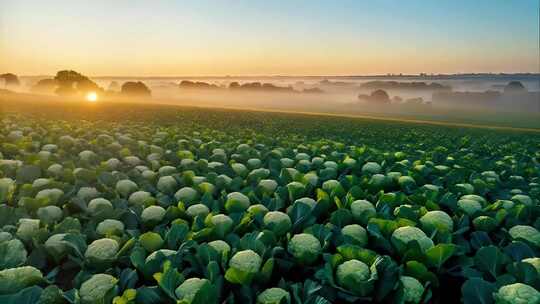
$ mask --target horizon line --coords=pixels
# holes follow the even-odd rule
[[[321,74],[313,75],[290,75],[273,74],[251,75],[151,75],[86,75],[87,77],[92,78],[161,78],[165,79],[184,78],[359,78],[382,77],[437,77],[460,76],[540,76],[540,72],[470,72],[468,73],[396,73],[374,74],[343,74],[325,75]],[[26,75],[20,75],[17,77],[54,77],[54,74],[28,74]]]

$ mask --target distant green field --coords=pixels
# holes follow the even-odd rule
[[[534,130],[496,129],[337,116],[136,104],[53,102],[5,102],[0,107],[0,303],[157,303],[293,303],[297,304],[355,303],[502,303],[513,292],[530,293],[532,300],[540,288],[540,133]]]

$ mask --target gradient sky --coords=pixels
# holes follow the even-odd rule
[[[46,1],[0,0],[0,73],[9,71],[24,75],[53,74],[58,70],[70,68],[91,76],[118,75],[128,76],[243,75],[345,75],[400,73],[521,72],[538,72],[540,67],[539,50],[539,0],[358,0],[338,1],[292,0],[274,1],[252,0],[141,1],[135,0],[50,0]]]

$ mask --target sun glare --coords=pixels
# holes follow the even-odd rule
[[[86,96],[86,100],[90,102],[97,102],[98,98],[97,94],[94,92],[88,92]]]

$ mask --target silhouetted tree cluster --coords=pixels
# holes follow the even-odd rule
[[[139,82],[125,82],[121,87],[121,94],[128,96],[137,97],[150,97],[151,95],[151,91],[143,82],[137,81]]]
[[[55,89],[57,94],[63,96],[73,95],[79,93],[86,93],[92,91],[98,91],[99,89],[98,85],[87,77],[79,73],[72,70],[63,70],[56,73],[55,79],[59,88]]]
[[[47,94],[54,93],[58,87],[58,82],[54,79],[41,79],[35,84],[30,88],[31,91],[37,93],[43,93]]]
[[[522,93],[527,91],[523,84],[521,82],[517,81],[510,81],[504,88],[504,93]]]
[[[378,104],[385,104],[390,103],[390,98],[387,92],[383,90],[375,90],[369,95],[364,94],[360,94],[358,95],[358,99],[366,102]]]
[[[0,79],[3,79],[5,88],[6,87],[11,86],[19,86],[20,84],[19,77],[18,79],[17,75],[10,73],[6,73],[4,74],[0,74]]]
[[[262,91],[271,92],[296,92],[292,86],[285,87],[275,86],[274,84],[268,83],[253,82],[241,84],[236,83],[238,82],[233,82],[229,85],[229,89],[240,90]]]
[[[218,89],[219,87],[217,85],[204,82],[197,82],[186,80],[180,81],[179,88],[186,89]]]
[[[231,82],[228,87],[229,90],[233,91],[248,91],[271,92],[301,93],[324,93],[321,89],[317,88],[305,89],[301,91],[297,91],[291,86],[283,87],[275,85],[271,83],[251,82],[241,84],[237,82]],[[203,90],[212,89],[220,89],[225,88],[214,84],[204,82],[184,80],[179,83],[179,88],[186,89],[199,89]]]
[[[378,89],[393,90],[391,89],[398,90],[396,89],[403,90],[430,90],[434,91],[441,90],[451,90],[451,87],[434,82],[429,84],[425,82],[408,82],[386,81],[370,81],[360,85],[361,88],[366,89]]]
[[[319,83],[324,86],[336,86],[340,87],[347,86],[351,86],[355,84],[352,82],[335,81],[331,81],[327,79],[325,79],[319,82]]]
[[[540,92],[529,92],[520,81],[511,81],[503,87],[503,92],[499,91],[489,90],[481,92],[462,92],[458,91],[446,92],[435,92],[432,97],[433,102],[439,104],[448,104],[456,106],[477,107],[484,107],[503,108],[515,111],[515,110],[526,111],[540,111]]]

